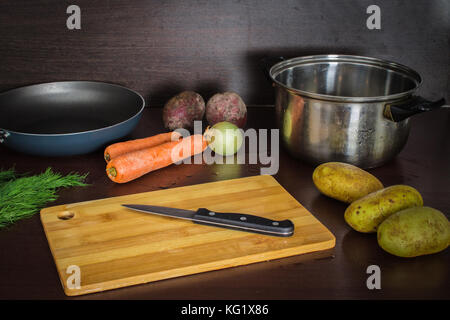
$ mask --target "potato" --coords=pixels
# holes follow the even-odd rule
[[[436,253],[447,248],[450,242],[450,225],[446,216],[439,211],[430,207],[413,207],[398,212],[392,215],[383,221],[378,229],[377,235],[378,243],[382,249],[394,255],[401,257],[412,257]]]
[[[375,177],[369,173],[353,165],[339,162],[328,162],[320,165],[313,171],[313,181],[318,190],[325,195],[344,202],[350,203],[372,192],[382,189],[383,187],[382,183]]]
[[[394,185],[372,193],[353,202],[346,210],[344,216],[346,222],[356,231],[368,233],[377,231],[377,227],[388,217],[396,212],[404,209],[423,205],[423,200],[419,192],[412,187],[405,185]]]

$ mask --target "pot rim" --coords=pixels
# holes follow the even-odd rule
[[[399,63],[387,60],[376,58],[363,56],[353,55],[328,54],[326,55],[314,55],[297,57],[281,61],[272,66],[269,71],[269,75],[272,81],[277,85],[287,90],[292,93],[316,99],[343,102],[372,102],[398,100],[409,96],[420,87],[422,83],[422,79],[419,73],[408,67]],[[322,62],[344,62],[357,63],[387,69],[405,76],[415,83],[415,87],[409,90],[394,94],[381,96],[359,97],[343,96],[329,95],[311,92],[293,88],[275,79],[280,73],[290,68],[306,64],[317,63]]]

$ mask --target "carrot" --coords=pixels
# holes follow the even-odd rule
[[[195,134],[182,139],[178,141],[167,142],[160,145],[131,152],[124,154],[112,159],[106,166],[106,173],[111,180],[117,183],[123,183],[128,182],[150,172],[170,165],[176,162],[192,156],[205,150],[208,145],[202,134]]]
[[[182,135],[177,132],[173,131],[173,132],[164,133],[141,139],[131,140],[117,143],[110,145],[105,149],[104,153],[104,157],[107,163],[116,157],[123,154],[130,152],[136,151],[141,149],[148,148],[162,144],[167,142],[179,140]]]

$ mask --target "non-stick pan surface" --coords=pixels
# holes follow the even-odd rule
[[[103,146],[109,142],[120,138],[131,132],[139,121],[145,102],[141,95],[132,90],[117,85],[99,82],[85,81],[65,81],[33,85],[15,89],[0,94],[0,139],[7,146],[21,152],[49,156],[70,155],[81,154],[91,152]]]

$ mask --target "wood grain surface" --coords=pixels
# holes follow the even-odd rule
[[[263,175],[176,188],[46,208],[41,211],[41,220],[66,294],[70,296],[96,292],[137,284],[264,261],[333,248],[336,237],[270,176]],[[276,220],[290,219],[295,225],[294,235],[287,237],[276,237],[195,224],[189,221],[152,215],[123,208],[120,204],[141,204],[158,205],[193,210],[203,207],[219,212],[232,212],[253,214]],[[70,286],[72,272],[67,272],[72,265],[79,267],[81,278],[79,289]],[[60,219],[69,213],[73,216],[69,219]]]
[[[376,235],[357,233],[344,220],[345,204],[320,194],[311,180],[314,167],[290,156],[285,149],[280,148],[279,171],[274,177],[285,189],[336,236],[336,246],[332,249],[242,266],[180,277],[86,295],[69,297],[65,295],[58,274],[42,225],[39,214],[0,230],[0,300],[19,299],[116,300],[126,299],[149,300],[208,299],[230,300],[303,299],[405,299],[450,300],[450,279],[449,275],[450,249],[431,255],[406,260],[389,254],[380,248],[376,240]],[[102,149],[87,155],[68,157],[45,157],[31,156],[16,152],[0,144],[0,167],[5,168],[15,167],[18,173],[38,174],[50,166],[56,171],[66,175],[70,172],[89,173],[87,180],[90,186],[82,188],[60,189],[58,200],[48,205],[61,205],[106,198],[258,175],[263,164],[243,164],[192,166],[186,165],[172,166],[153,172],[127,184],[116,184],[110,181],[106,175]],[[420,191],[426,205],[440,210],[450,218],[450,167],[450,108],[420,114],[411,118],[411,132],[404,150],[394,159],[381,167],[369,170],[374,175],[385,185],[407,184]],[[128,139],[136,139],[163,132],[162,109],[152,107],[144,110],[142,119]],[[248,128],[275,128],[274,108],[270,107],[249,108]],[[369,290],[365,284],[368,278],[367,269],[369,265],[378,265],[381,270],[381,290]]]
[[[144,96],[148,105],[162,105],[170,97],[183,90],[196,90],[207,99],[217,92],[231,90],[239,93],[249,105],[273,105],[273,91],[258,66],[259,60],[266,55],[290,57],[314,54],[340,53],[364,55],[398,61],[418,71],[424,79],[421,93],[430,99],[449,98],[448,15],[449,2],[445,0],[421,0],[401,1],[379,0],[375,3],[381,8],[381,30],[369,30],[366,26],[367,8],[373,1],[296,0],[292,1],[254,0],[229,1],[215,0],[179,0],[159,1],[137,0],[81,0],[75,1],[47,0],[43,1],[1,0],[0,5],[0,90],[36,83],[63,80],[94,80],[118,83],[138,91]],[[81,30],[68,30],[66,26],[66,9],[73,3],[81,8]]]

